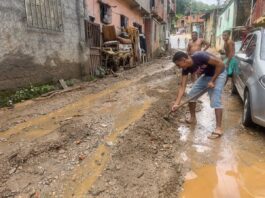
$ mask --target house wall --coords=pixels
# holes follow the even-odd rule
[[[210,42],[212,46],[214,45],[215,47],[215,38],[216,24],[215,26],[216,22],[216,11],[212,11],[208,16],[205,21],[205,29],[204,33],[205,37],[204,39],[209,42]]]
[[[265,22],[265,4],[264,0],[257,0],[255,4],[255,5],[252,16],[252,23],[255,24],[264,24]]]
[[[143,26],[143,32],[144,30],[144,21],[141,13],[139,9],[136,8],[129,5],[127,1],[121,0],[105,0],[104,3],[108,4],[113,7],[112,8],[112,23],[110,24],[115,25],[115,27],[118,34],[120,31],[120,15],[124,15],[129,18],[129,26],[133,26],[134,21],[135,22]],[[102,24],[100,18],[100,5],[98,1],[99,0],[86,0],[87,7],[88,13],[91,16],[95,17],[95,23],[97,23]]]
[[[222,36],[223,31],[227,30],[231,30],[234,27],[236,14],[236,5],[234,1],[231,1],[229,4],[220,15],[218,21],[216,35],[216,47],[217,49],[221,49],[223,47],[223,43]]]
[[[70,78],[79,77],[82,71],[82,66],[88,59],[87,52],[82,52],[80,47],[83,41],[82,34],[83,30],[82,23],[80,23],[80,16],[83,14],[82,1],[62,1],[63,21],[63,32],[57,32],[41,30],[34,28],[29,28],[27,24],[26,10],[24,0],[14,0],[10,1],[0,1],[0,33],[0,90],[13,89],[20,87],[28,86],[32,84],[46,83],[50,81],[62,78],[66,79]]]

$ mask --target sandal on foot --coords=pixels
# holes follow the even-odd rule
[[[223,134],[217,133],[216,132],[212,132],[210,136],[208,136],[208,139],[216,139],[220,138]]]

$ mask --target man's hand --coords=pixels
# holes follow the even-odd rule
[[[180,105],[176,103],[174,103],[174,105],[172,107],[171,111],[174,112],[178,109]]]
[[[208,88],[213,89],[211,88],[215,88],[215,83],[211,81],[208,83]]]

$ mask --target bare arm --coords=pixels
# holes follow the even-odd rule
[[[210,43],[204,40],[202,42],[205,46],[206,47],[202,50],[205,51],[210,47]]]
[[[225,67],[223,62],[219,59],[215,57],[210,57],[210,60],[209,58],[208,64],[210,64],[214,66],[215,66],[215,73],[210,82],[210,83],[214,83],[219,75],[222,73]],[[213,87],[210,86],[212,89],[214,86]]]
[[[189,41],[188,45],[187,50],[188,55],[191,55],[191,45]]]
[[[183,96],[185,92],[187,83],[188,75],[182,75],[181,82],[181,84],[179,88],[175,104],[178,105],[179,105]]]

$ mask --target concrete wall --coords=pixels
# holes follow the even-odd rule
[[[231,1],[231,2],[224,10],[219,17],[217,26],[216,37],[217,38],[216,43],[216,47],[217,49],[221,49],[223,47],[223,43],[222,36],[223,31],[227,30],[231,30],[234,26],[235,22],[236,12],[235,7],[236,9],[236,5],[234,1]]]
[[[215,37],[216,25],[215,27],[216,21],[216,11],[211,11],[213,12],[209,13],[207,19],[205,21],[205,37],[204,39],[209,42],[211,42],[211,44],[215,46]]]
[[[11,89],[27,86],[31,84],[45,83],[54,80],[61,78],[69,79],[67,78],[80,77],[82,70],[80,66],[88,60],[87,56],[88,52],[84,53],[81,53],[80,43],[82,45],[83,30],[79,15],[83,13],[82,2],[78,0],[74,1],[70,0],[66,0],[62,1],[63,19],[63,32],[44,31],[28,27],[24,0],[11,0],[6,1],[0,1],[0,33],[0,90]]]
[[[148,0],[135,0],[146,12],[150,13],[150,1]]]

